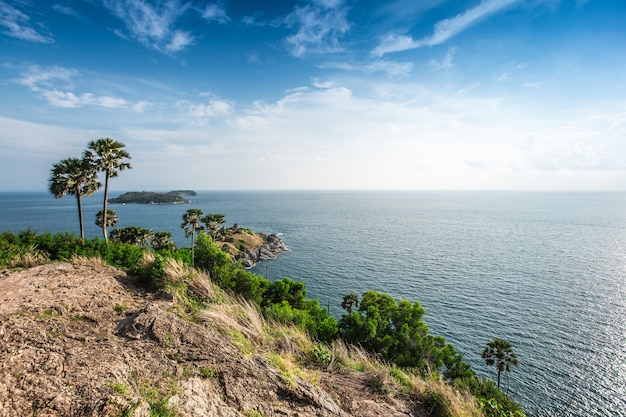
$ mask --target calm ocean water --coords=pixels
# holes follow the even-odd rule
[[[485,343],[495,336],[512,341],[521,365],[503,378],[503,388],[534,416],[626,416],[626,193],[418,192],[200,192],[190,205],[153,206],[137,205],[113,205],[120,219],[119,227],[131,225],[172,232],[179,247],[189,244],[180,228],[183,213],[190,207],[201,207],[205,213],[225,213],[228,226],[234,223],[263,232],[280,233],[291,251],[256,267],[254,271],[271,279],[288,277],[306,282],[309,295],[317,298],[335,314],[341,314],[340,302],[344,293],[378,289],[400,299],[419,300],[427,312],[425,320],[433,333],[442,335],[452,342],[479,374],[495,378],[495,370],[485,366],[479,356]],[[26,230],[79,232],[75,200],[68,196],[58,201],[46,193],[0,193],[0,232]],[[101,203],[101,196],[85,199],[85,220],[89,238],[100,234],[93,221]]]

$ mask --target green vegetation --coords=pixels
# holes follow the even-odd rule
[[[117,197],[108,199],[109,203],[117,203],[122,204],[126,203],[147,204],[173,204],[188,203],[188,200],[183,198],[183,191],[177,192],[169,192],[165,193],[159,192],[151,192],[143,191],[141,192],[126,192]]]

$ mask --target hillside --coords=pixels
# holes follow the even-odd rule
[[[428,409],[423,403],[435,389],[451,394],[445,385],[417,380],[406,375],[399,379],[396,374],[370,360],[364,353],[338,345],[329,348],[330,361],[314,361],[316,347],[297,329],[266,323],[251,304],[234,300],[209,282],[206,276],[194,274],[181,265],[169,264],[170,276],[195,288],[214,301],[195,317],[186,316],[177,291],[151,293],[134,286],[123,271],[92,261],[76,260],[72,263],[51,263],[24,270],[0,271],[0,416],[249,416],[429,416]],[[406,377],[413,382],[397,383]]]

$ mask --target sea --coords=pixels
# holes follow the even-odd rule
[[[520,364],[502,377],[502,388],[532,416],[626,416],[626,193],[359,191],[201,191],[186,205],[111,205],[119,217],[118,227],[134,225],[158,231],[170,231],[179,247],[191,245],[181,228],[182,216],[188,208],[201,208],[205,214],[224,213],[227,226],[237,225],[262,232],[279,234],[290,251],[254,267],[253,271],[272,280],[287,277],[305,282],[309,297],[315,297],[337,317],[342,313],[340,305],[343,295],[374,290],[387,293],[396,298],[420,302],[427,312],[424,319],[433,334],[445,336],[479,375],[496,379],[496,369],[485,365],[480,355],[487,341],[497,336],[511,342]],[[79,232],[76,202],[70,195],[59,200],[44,192],[1,192],[0,197],[0,232],[32,229],[39,232]],[[101,234],[94,222],[96,212],[101,209],[102,194],[83,200],[87,237],[95,237]],[[110,192],[112,198],[122,192]]]

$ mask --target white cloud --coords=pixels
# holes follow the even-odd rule
[[[387,35],[382,39],[380,43],[372,52],[372,56],[381,56],[387,53],[402,51],[417,48],[421,46],[419,42],[412,39],[412,37],[403,35]]]
[[[145,109],[149,104],[149,102],[145,100],[143,100],[136,103],[132,106],[132,110],[135,112],[139,113],[143,113]]]
[[[297,6],[294,11],[286,17],[285,22],[289,27],[296,28],[297,32],[287,37],[286,41],[289,46],[291,54],[297,57],[302,56],[307,53],[323,53],[338,52],[343,49],[338,39],[349,30],[349,24],[347,20],[347,10],[339,6],[338,2],[324,2],[320,5],[313,5]]]
[[[227,24],[231,19],[228,17],[224,8],[217,4],[209,4],[204,9],[201,14],[204,19],[210,22],[215,21],[221,24]]]
[[[187,32],[180,31],[176,31],[172,33],[169,43],[164,46],[164,49],[169,52],[178,52],[185,49],[187,46],[191,45],[194,41],[194,37]]]
[[[441,44],[484,19],[511,6],[521,0],[483,0],[480,4],[470,9],[451,18],[442,20],[436,23],[434,27],[433,34],[422,39],[416,40],[409,36],[403,35],[388,35],[382,39],[381,43],[372,51],[372,55],[377,56],[381,56],[387,53],[395,52],[418,48],[425,46],[432,46]]]
[[[21,11],[10,5],[4,1],[0,1],[0,26],[6,27],[6,30],[2,32],[12,37],[37,43],[54,43],[55,41],[51,35],[45,35],[38,32],[33,26],[30,21],[30,17]]]
[[[220,117],[225,117],[230,115],[234,105],[232,102],[216,98],[210,98],[207,103],[196,103],[185,100],[180,100],[175,103],[176,107],[184,113],[188,117],[192,118],[196,124],[202,125],[206,125],[210,119]]]
[[[169,53],[180,51],[194,42],[194,37],[189,33],[175,28],[176,22],[185,14],[189,7],[188,3],[181,5],[178,1],[174,0],[159,4],[141,0],[104,0],[104,5],[118,17],[123,20],[132,38],[150,48]]]
[[[80,95],[77,95],[71,92],[66,92],[55,90],[41,90],[41,96],[47,99],[49,103],[56,107],[69,108],[74,108],[92,105],[108,108],[119,108],[126,107],[127,103],[124,99],[102,96],[95,96],[90,93],[84,93]]]

